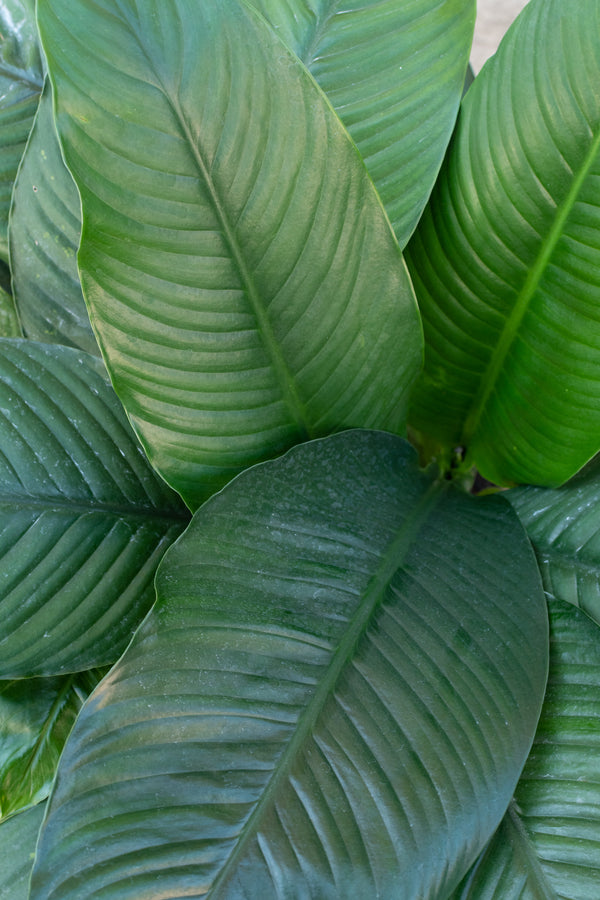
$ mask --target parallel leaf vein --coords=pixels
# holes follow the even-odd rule
[[[508,354],[533,297],[538,288],[564,230],[566,223],[579,196],[586,178],[589,174],[600,150],[600,129],[591,143],[587,154],[573,180],[569,190],[563,202],[557,209],[553,224],[541,246],[536,261],[530,270],[497,342],[463,428],[462,443],[468,446],[479,425],[482,416],[489,399],[494,390]]]
[[[246,823],[236,846],[213,885],[211,892],[216,897],[243,854],[247,844],[258,834],[263,816],[273,808],[274,802],[282,784],[289,775],[295,760],[313,733],[316,723],[349,661],[353,656],[356,647],[367,630],[375,611],[382,601],[387,586],[404,560],[420,530],[445,491],[447,483],[435,482],[421,498],[383,555],[356,610],[332,658],[327,671],[302,715],[293,734],[281,756],[270,780]]]

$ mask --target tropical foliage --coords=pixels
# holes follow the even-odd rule
[[[532,0],[468,90],[475,0],[218,0],[0,0],[0,829],[0,897],[15,900],[141,900],[145,898],[383,898],[391,900],[596,900],[600,871],[600,444],[600,107],[599,0]]]

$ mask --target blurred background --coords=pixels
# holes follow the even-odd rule
[[[475,74],[479,71],[486,59],[494,53],[504,33],[509,26],[526,4],[528,0],[477,0],[477,17],[471,61]]]

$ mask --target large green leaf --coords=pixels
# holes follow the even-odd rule
[[[558,601],[551,601],[551,650],[548,689],[532,751],[516,790],[516,800],[489,846],[452,900],[597,900],[600,875],[600,648],[598,628],[580,612]]]
[[[154,465],[192,507],[247,465],[273,455],[299,441],[353,424],[404,431],[408,391],[421,363],[421,330],[412,288],[390,225],[357,151],[324,96],[304,68],[257,13],[235,0],[212,3],[183,0],[116,3],[112,0],[40,0],[38,14],[57,99],[57,121],[67,160],[81,193],[84,223],[79,263],[90,314],[116,388]]]
[[[497,54],[488,62],[465,96],[454,140],[431,202],[408,250],[408,259],[424,319],[427,352],[424,375],[414,399],[410,418],[417,429],[448,448],[463,446],[484,476],[496,483],[526,482],[556,486],[571,477],[600,447],[600,103],[599,0],[578,0],[566,14],[563,0],[532,0],[510,29]]]
[[[600,625],[600,459],[594,461],[573,479],[558,489],[537,488],[530,486],[512,489],[507,495],[518,514],[534,546],[546,591],[549,596],[578,606]]]
[[[354,431],[296,447],[282,458],[248,470],[202,507],[181,539],[168,551],[157,575],[158,601],[122,658],[84,706],[65,748],[42,835],[32,891],[32,900],[74,900],[89,895],[111,900],[147,896],[232,898],[443,898],[457,883],[495,829],[508,804],[531,745],[543,697],[547,666],[547,612],[533,553],[515,514],[502,497],[476,499],[420,473],[413,449],[401,439],[379,432]]]
[[[41,802],[39,805],[8,819],[0,824],[0,900],[29,900],[29,881],[32,868],[39,829],[44,814],[45,804]]]
[[[54,125],[50,85],[46,84],[15,184],[10,217],[9,239],[13,290],[21,322],[26,336],[38,340],[74,346],[94,354],[100,353],[90,324],[81,289],[76,259],[81,230],[80,203],[77,190],[63,160]]]
[[[469,57],[475,18],[475,0],[366,0],[251,0],[252,4],[264,14],[313,74],[353,137],[383,201],[401,247],[405,245],[418,220],[435,181],[455,121]]]
[[[24,679],[0,682],[0,819],[47,798],[55,775],[61,750],[84,701],[104,673],[100,669],[86,672],[54,678]]]
[[[0,259],[8,260],[8,246],[7,229],[12,190],[17,171],[35,115],[43,82],[43,70],[34,15],[35,0],[3,0],[0,4]]]
[[[185,527],[186,518],[182,503],[153,473],[132,433],[119,402],[104,377],[100,361],[80,351],[28,341],[7,339],[0,341],[0,675],[1,679],[66,672],[113,663],[154,600],[153,575],[164,550]]]

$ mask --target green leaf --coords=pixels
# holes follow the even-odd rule
[[[86,703],[65,746],[32,881],[32,900],[79,900],[82,894],[112,900],[145,896],[233,898],[285,897],[421,899],[447,896],[496,828],[508,804],[531,745],[543,697],[547,667],[547,611],[532,550],[513,510],[501,497],[474,498],[421,474],[413,448],[399,438],[380,432],[354,431],[298,446],[282,458],[248,470],[203,506],[184,535],[168,552],[157,574],[158,601],[121,659]]]
[[[0,261],[0,337],[18,337],[22,336],[21,326],[11,291],[11,287],[10,283],[11,279],[10,271],[7,265]]]
[[[38,44],[34,0],[4,0],[0,5],[0,259],[8,262],[8,242],[7,231],[12,190],[17,171],[35,115],[43,82],[43,66]]]
[[[62,157],[54,125],[50,85],[46,84],[15,184],[11,210],[9,238],[13,291],[25,335],[32,339],[78,347],[90,353],[100,354],[91,327],[80,285],[76,256],[80,240],[81,224],[79,195]]]
[[[598,0],[586,0],[570,5],[567,17],[563,0],[532,0],[510,29],[497,54],[486,65],[464,98],[456,133],[434,195],[407,252],[409,264],[423,316],[427,351],[424,374],[412,403],[411,420],[416,429],[448,448],[463,446],[486,479],[499,484],[524,482],[557,486],[573,475],[600,447],[600,205],[598,187],[600,172],[600,59],[597,42]]]
[[[29,900],[29,881],[33,864],[37,839],[46,804],[41,803],[36,806],[10,818],[0,824],[0,900]]]
[[[579,607],[600,625],[600,458],[562,487],[554,490],[530,486],[514,489],[506,494],[519,516],[534,546],[547,595]]]
[[[61,751],[83,702],[105,672],[91,671],[57,678],[24,679],[0,682],[0,819],[47,798],[54,779]]]
[[[435,182],[456,118],[470,52],[475,19],[475,0],[421,0],[409,3],[403,0],[352,0],[342,3],[336,0],[251,0],[310,70],[327,95],[357,145],[389,215],[400,245],[404,247],[413,231]]]
[[[28,341],[0,340],[0,676],[4,679],[71,672],[115,662],[154,599],[153,575],[164,550],[185,527],[186,517],[182,504],[151,470],[135,440],[119,402],[104,377],[100,361],[80,351]]]
[[[408,391],[421,364],[421,335],[418,312],[405,266],[379,199],[351,140],[308,72],[256,13],[235,0],[212,3],[146,0],[125,7],[110,0],[40,0],[38,14],[57,101],[57,125],[69,166],[80,189],[84,221],[79,266],[92,321],[117,391],[154,467],[194,506],[247,465],[275,455],[298,441],[357,424],[404,432]]]
[[[516,790],[516,800],[491,843],[451,900],[597,900],[600,880],[600,704],[598,700],[600,685],[600,646],[597,627],[579,611],[558,601],[551,601],[551,650],[548,689],[532,751]]]

